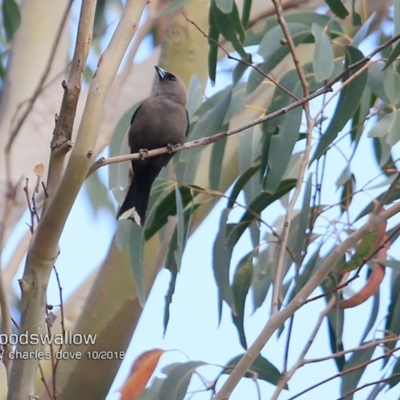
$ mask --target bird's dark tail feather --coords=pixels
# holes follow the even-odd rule
[[[143,166],[137,164],[133,166],[134,171],[134,175],[126,196],[117,214],[117,220],[126,213],[125,218],[130,218],[141,226],[144,226],[150,193],[152,185],[161,170],[150,165]],[[139,217],[140,218],[135,218],[135,214]]]

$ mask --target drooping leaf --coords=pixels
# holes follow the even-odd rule
[[[125,112],[118,122],[111,138],[109,147],[110,157],[116,156],[129,153],[129,149],[127,135],[132,116],[140,104],[137,103]],[[118,203],[122,202],[125,194],[121,192],[121,187],[127,186],[129,179],[129,162],[110,164],[108,167],[108,177],[109,187]]]
[[[154,349],[149,351],[142,353],[135,361],[132,367],[130,374],[120,391],[121,393],[121,400],[134,400],[139,399],[139,395],[144,391],[146,385],[150,379],[157,365],[160,358],[164,353],[164,350],[160,349]]]
[[[215,19],[210,9],[209,16],[209,30],[208,35],[209,39],[208,42],[210,48],[208,54],[208,67],[209,75],[211,82],[213,86],[215,85],[216,75],[216,71],[218,56],[218,42],[220,33],[217,27]]]
[[[219,10],[223,12],[224,14],[228,14],[232,12],[233,6],[233,0],[215,0],[215,2]]]
[[[281,377],[281,373],[279,371],[274,365],[261,355],[258,355],[254,361],[251,365],[245,377],[254,378],[254,373],[259,378],[272,384],[277,385]],[[232,359],[227,363],[223,373],[228,375],[244,355],[238,355]],[[288,389],[287,384],[284,389]]]
[[[383,76],[383,81],[385,92],[390,101],[391,104],[398,105],[399,101],[400,81],[400,76],[398,72],[392,67],[389,68],[382,72]]]
[[[267,207],[274,202],[279,199],[286,194],[295,187],[296,183],[296,179],[286,179],[288,180],[283,180],[275,192],[271,194],[263,192],[252,201],[248,206],[249,210],[244,213],[240,221],[235,228],[232,229],[230,233],[230,240],[236,243],[239,239],[245,230],[250,224],[253,221],[258,219],[261,212]]]
[[[313,58],[313,65],[315,76],[316,82],[321,82],[329,78],[333,70],[334,66],[334,56],[333,49],[327,34],[326,34],[324,29],[319,26],[318,24],[314,23],[311,30],[313,35],[315,39],[315,44]]]
[[[345,126],[348,121],[353,115],[356,110],[364,90],[365,85],[367,80],[368,72],[364,71],[354,79],[341,91],[335,111],[328,127],[326,131],[321,138],[318,144],[312,159],[314,161],[324,154],[330,145],[336,138],[339,133]],[[346,46],[345,49],[346,53],[345,62],[345,67],[363,58],[361,51],[351,46]],[[346,80],[351,76],[355,74],[361,67],[354,69],[342,79]]]
[[[389,381],[388,382],[390,388],[392,388],[397,385],[400,381],[400,360],[398,357],[396,362],[395,362],[393,367],[391,376]]]
[[[252,279],[253,268],[252,263],[252,258],[253,252],[251,251],[241,259],[236,269],[232,285],[232,292],[235,306],[232,312],[232,319],[238,331],[240,342],[244,349],[247,349],[247,343],[244,328],[244,319],[245,303]]]
[[[211,154],[210,158],[209,177],[209,188],[217,190],[219,187],[220,180],[222,172],[223,162],[224,158],[224,154],[227,141],[227,137],[212,144]],[[221,128],[222,131],[227,130],[227,124]]]
[[[170,307],[175,289],[178,273],[181,267],[182,257],[188,236],[188,230],[190,226],[191,217],[194,212],[201,204],[195,204],[180,214],[180,218],[183,222],[179,228],[182,232],[180,235],[181,239],[178,238],[178,226],[176,226],[173,233],[170,241],[165,263],[165,268],[171,272],[171,278],[165,298],[164,321],[163,325],[165,335],[170,316]],[[180,239],[182,242],[178,243]]]
[[[343,4],[341,0],[325,0],[326,3],[334,14],[338,17],[342,19],[346,18],[349,14],[349,13],[346,8]]]
[[[185,398],[190,381],[197,368],[208,364],[201,361],[190,361],[185,363],[178,363],[172,364],[164,368],[162,372],[168,376],[163,382],[160,388],[158,400],[182,400]]]
[[[274,28],[265,35],[260,46],[259,54],[263,56],[265,60],[262,64],[258,65],[258,68],[266,74],[269,74],[273,68],[277,66],[289,52],[289,48],[287,44],[283,44],[284,37],[280,27]],[[292,28],[293,32],[292,37],[295,46],[307,41],[307,39],[312,38],[310,30],[307,26],[293,22]],[[253,69],[250,73],[247,84],[246,93],[248,94],[254,91],[261,83],[266,78],[256,70]]]
[[[163,188],[163,193],[159,198],[148,214],[146,222],[144,236],[146,241],[148,240],[166,224],[169,216],[176,215],[177,211],[176,204],[176,196],[174,190],[165,191]],[[182,207],[185,208],[203,189],[195,185],[179,186],[180,195],[182,203]]]
[[[241,174],[235,183],[232,189],[232,191],[229,197],[227,208],[233,208],[236,200],[239,194],[243,188],[252,176],[259,170],[259,166],[257,165],[247,169],[243,174]]]
[[[7,40],[9,42],[11,41],[21,22],[21,15],[19,7],[15,0],[3,0],[2,5],[2,10],[3,22]]]
[[[244,0],[243,4],[242,13],[242,17],[241,21],[243,26],[245,30],[246,28],[249,20],[251,8],[252,6],[252,0]]]
[[[210,13],[212,13],[215,25],[221,35],[232,44],[233,48],[237,51],[242,58],[247,58],[247,54],[244,49],[242,43],[245,35],[243,27],[241,24],[239,13],[235,2],[232,2],[232,11],[229,13],[225,13],[220,10],[217,6],[215,0],[211,2]]]
[[[225,301],[233,310],[234,304],[232,290],[230,285],[229,276],[230,263],[234,245],[235,244],[228,240],[228,235],[229,227],[227,223],[227,220],[230,213],[231,209],[224,209],[221,214],[219,229],[213,248],[213,270],[218,290],[218,307],[219,321],[221,320],[222,314],[222,302]]]
[[[383,69],[381,70],[383,71],[391,65],[397,58],[400,54],[400,40],[396,45],[391,52],[385,65]]]
[[[359,47],[362,41],[366,38],[370,31],[372,25],[376,19],[376,14],[374,11],[369,17],[363,24],[354,36],[350,43],[351,46],[355,47]]]
[[[346,362],[343,368],[343,371],[356,367],[370,360],[375,350],[376,345],[372,345],[365,349],[354,352]],[[341,394],[344,395],[356,388],[367,366],[356,369],[348,374],[344,374],[342,378],[341,389]],[[364,345],[370,342],[368,342],[361,344]]]

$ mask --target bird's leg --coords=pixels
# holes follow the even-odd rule
[[[146,149],[139,149],[140,159],[140,160],[144,160],[144,155],[147,155],[148,154],[148,150]]]

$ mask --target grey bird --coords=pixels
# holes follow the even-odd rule
[[[167,146],[171,147],[177,144],[182,144],[187,134],[189,125],[188,114],[186,109],[187,93],[185,85],[179,77],[155,65],[159,80],[151,96],[144,100],[136,110],[131,119],[131,125],[128,136],[131,153],[142,153],[154,149]],[[152,185],[162,168],[168,164],[174,153],[166,153],[154,157],[132,160],[133,177],[129,189],[117,215],[117,219],[131,219],[139,225],[144,226],[149,198]]]

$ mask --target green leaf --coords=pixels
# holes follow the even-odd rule
[[[375,350],[376,345],[368,347],[365,349],[354,352],[351,356],[346,362],[343,368],[343,373],[347,370],[358,366],[370,360]],[[344,374],[342,378],[341,389],[341,394],[344,395],[356,389],[359,382],[367,366],[364,366],[353,371],[347,374]],[[366,342],[361,344],[362,346],[370,342]],[[350,397],[345,397],[347,398],[350,400]]]
[[[387,114],[376,123],[370,130],[366,136],[370,138],[375,137],[385,137],[392,129],[394,125],[394,122],[396,118],[397,110],[388,114]]]
[[[214,17],[210,8],[209,15],[209,28],[208,37],[209,37],[208,41],[210,49],[208,55],[208,65],[209,75],[211,83],[214,87],[216,78],[216,69],[218,58],[218,45],[217,45],[219,38],[220,34]]]
[[[214,106],[214,101],[207,102],[207,104],[202,105],[201,108],[207,110],[194,125],[188,136],[188,140],[195,140],[207,136],[213,135],[219,132],[230,104],[232,96],[232,90],[224,91],[224,97]],[[181,152],[179,159],[182,161],[186,161],[192,157],[195,152],[200,152],[199,148],[187,151]]]
[[[231,210],[229,209],[224,209],[221,214],[219,229],[213,248],[213,270],[218,290],[218,305],[219,321],[221,321],[222,313],[222,302],[225,301],[233,310],[234,304],[232,290],[230,285],[229,276],[230,263],[234,245],[235,244],[227,240],[229,228],[227,220]]]
[[[183,204],[180,190],[179,189],[179,185],[175,181],[175,192],[176,206],[177,214],[176,212],[177,220],[176,230],[177,234],[177,247],[174,253],[174,256],[178,271],[179,271],[184,250],[186,242],[186,233],[184,229],[184,221]]]
[[[383,79],[384,87],[386,94],[389,99],[391,104],[398,104],[399,100],[400,82],[400,76],[397,71],[393,68],[387,68],[383,73]]]
[[[164,335],[168,325],[170,314],[170,307],[175,289],[177,278],[181,265],[182,256],[188,237],[188,230],[190,226],[191,217],[194,212],[201,204],[196,204],[184,211],[180,218],[183,222],[183,226],[179,229],[182,230],[183,243],[181,245],[180,257],[176,256],[179,244],[178,234],[178,226],[176,226],[173,233],[170,241],[165,263],[165,268],[171,272],[171,278],[165,298],[164,321]]]
[[[393,335],[398,336],[400,333],[400,294],[398,289],[400,284],[400,271],[393,269],[392,272],[392,282],[391,289],[390,304],[388,310],[388,314],[386,319],[385,330],[385,337],[393,337]],[[392,342],[387,342],[385,346],[390,350],[396,346],[396,341],[390,341]],[[389,360],[384,360],[385,365]]]
[[[385,103],[389,105],[390,101],[388,98],[384,89],[384,85],[383,80],[384,74],[382,74],[382,63],[371,63],[368,69],[368,78],[367,82],[368,86],[375,95]]]
[[[164,188],[162,195],[158,198],[156,203],[150,211],[146,221],[144,236],[146,241],[148,240],[166,224],[170,215],[176,215],[177,211],[177,204],[175,190],[171,190],[166,192]],[[203,189],[194,185],[188,185],[188,187],[179,186],[180,195],[183,209],[185,208]]]
[[[272,193],[275,191],[281,182],[292,155],[293,149],[299,137],[302,109],[299,107],[263,124],[262,128],[264,133],[263,140],[261,173],[263,173],[263,178],[266,174],[266,181],[264,178],[264,187],[267,192]],[[280,79],[280,84],[296,96],[300,97],[302,93],[302,89],[296,70],[291,70]],[[281,88],[276,88],[274,94],[271,104],[267,111],[267,114],[271,113],[290,104],[294,101],[292,97],[282,92]],[[266,156],[265,152],[269,153]]]
[[[282,41],[286,41],[285,36],[279,24],[266,33],[266,34],[261,41],[258,50],[258,54],[265,59],[269,58],[280,49],[289,47],[285,44],[282,44]],[[288,28],[291,35],[293,37],[297,35],[306,33],[310,35],[310,29],[306,25],[294,22],[288,24]]]
[[[232,290],[235,308],[232,312],[232,319],[238,331],[240,342],[244,349],[247,349],[247,344],[244,329],[244,317],[245,303],[252,279],[253,268],[252,264],[253,252],[252,250],[241,259],[236,269],[232,286]]]
[[[334,56],[333,49],[331,45],[330,41],[324,29],[319,26],[318,24],[314,23],[311,30],[313,35],[315,39],[315,43],[313,59],[313,64],[316,82],[321,82],[329,78],[333,70],[334,66]]]
[[[383,69],[381,70],[383,71],[391,65],[397,58],[400,54],[400,41],[398,41],[398,42],[394,48],[391,52],[385,65]]]
[[[143,253],[145,242],[143,234],[143,228],[136,224],[131,221],[127,221],[130,222],[130,226],[128,230],[129,256],[131,266],[133,274],[135,284],[140,304],[143,306],[145,302],[145,291],[143,271]]]
[[[257,165],[247,169],[243,174],[241,174],[235,183],[232,189],[232,191],[228,201],[227,208],[232,209],[239,194],[243,188],[252,176],[259,170],[259,166]]]
[[[190,3],[193,0],[173,0],[175,1],[169,3],[157,16],[158,18],[166,16],[175,12],[182,7],[183,7]]]
[[[258,196],[249,204],[248,208],[249,210],[244,213],[240,221],[237,225],[230,233],[230,241],[236,244],[239,239],[251,222],[258,219],[261,212],[267,207],[274,202],[282,197],[289,192],[295,187],[296,183],[296,179],[288,179],[282,181],[275,192],[271,194],[263,192]]]
[[[392,374],[389,381],[388,382],[390,388],[392,388],[397,385],[400,381],[400,359],[398,358],[394,365],[392,370]]]
[[[3,22],[7,40],[9,42],[11,41],[21,22],[21,16],[19,7],[15,0],[3,0],[2,5]]]
[[[276,29],[274,28],[265,35],[260,46],[262,46],[262,50],[258,50],[265,56],[265,62],[257,67],[266,74],[270,73],[272,69],[276,67],[289,53],[289,47],[285,44],[281,44],[280,40],[284,38],[280,27],[276,27]],[[307,42],[307,39],[312,38],[309,28],[301,24],[292,23],[291,28],[293,32],[292,37],[295,47],[302,43]],[[247,84],[246,93],[248,94],[254,91],[265,78],[261,73],[254,69],[250,73]]]
[[[243,27],[246,28],[248,24],[252,4],[252,0],[244,0],[243,3],[242,13],[242,17],[241,22]]]
[[[209,173],[209,188],[217,190],[219,187],[220,180],[222,172],[223,162],[225,149],[227,141],[226,137],[216,142],[211,145],[211,151]],[[227,130],[228,126],[226,124],[221,130]]]
[[[400,139],[400,114],[399,110],[395,110],[394,112],[395,116],[393,124],[386,138],[386,143],[390,146],[388,147],[393,147]]]
[[[184,363],[175,363],[163,368],[162,372],[168,376],[164,381],[160,388],[158,395],[158,400],[182,400],[185,398],[190,381],[197,368],[201,366],[208,365],[201,361],[191,361]]]
[[[369,72],[365,71],[354,79],[341,91],[335,111],[328,127],[326,131],[321,138],[316,149],[311,162],[314,161],[323,155],[355,112],[361,99],[367,79],[368,73]],[[347,45],[345,48],[346,53],[345,62],[346,67],[362,59],[364,55],[357,49]],[[343,82],[351,76],[358,72],[361,67],[354,69],[343,78]]]
[[[239,54],[242,58],[247,58],[247,54],[244,49],[241,41],[243,41],[245,35],[240,19],[237,7],[235,2],[231,3],[233,4],[232,12],[228,14],[223,13],[217,6],[215,1],[212,1],[210,11],[213,14],[214,22],[219,32],[227,40],[231,43],[233,47]]]
[[[300,267],[303,256],[303,252],[307,251],[306,250],[307,244],[307,236],[306,232],[310,226],[311,210],[311,203],[312,181],[313,178],[311,174],[308,179],[304,193],[303,203],[300,211],[298,228],[297,235],[293,249],[292,249],[295,261],[298,266]]]
[[[331,350],[332,354],[343,351],[344,350],[342,336],[343,338],[344,310],[338,308],[334,308],[329,311],[327,317],[329,338]],[[323,281],[321,285],[323,292],[327,293],[333,293],[335,288],[337,287],[339,283],[335,277],[331,276]],[[333,358],[339,371],[343,371],[342,370],[345,364],[345,358],[343,354],[342,356]],[[328,303],[332,297],[332,294],[326,295],[326,302]],[[337,296],[337,300],[341,300],[342,298],[341,292]]]
[[[270,383],[274,385],[277,385],[281,377],[281,373],[279,371],[274,365],[261,355],[258,355],[254,361],[251,365],[248,371],[245,376],[246,377],[254,378],[254,372],[258,378]],[[229,374],[233,368],[241,359],[241,358],[246,355],[242,354],[235,357],[228,362],[223,373],[225,374]],[[288,389],[288,385],[285,385],[284,389]]]
[[[215,0],[215,2],[220,11],[224,13],[224,14],[228,14],[232,12],[233,8],[233,0]]]
[[[359,106],[356,111],[352,120],[352,124],[351,137],[354,145],[353,150],[353,155],[357,148],[362,135],[364,132],[364,125],[367,119],[373,98],[375,97],[371,92],[370,87],[366,86],[361,100]]]
[[[376,22],[376,14],[375,12],[370,15],[370,16],[363,24],[361,27],[354,36],[350,43],[350,45],[354,47],[358,47],[361,43],[367,36],[371,30],[371,27],[375,20]]]
[[[325,0],[327,5],[328,5],[332,12],[338,17],[342,19],[346,18],[349,14],[349,13],[343,4],[341,0]]]
[[[138,107],[140,103],[137,103],[127,110],[119,120],[110,141],[109,150],[110,157],[118,156],[122,154],[129,154],[129,149],[127,135],[132,116]],[[108,176],[109,188],[112,192],[117,202],[121,203],[126,193],[122,193],[120,188],[126,186],[129,182],[129,162],[120,163],[110,164],[108,167]]]
[[[253,306],[254,310],[262,306],[272,282],[274,278],[276,264],[279,251],[279,245],[270,241],[267,246],[264,250],[260,252],[255,268],[255,272],[253,275],[252,291],[253,293]],[[266,243],[271,236],[267,236],[264,240]]]

